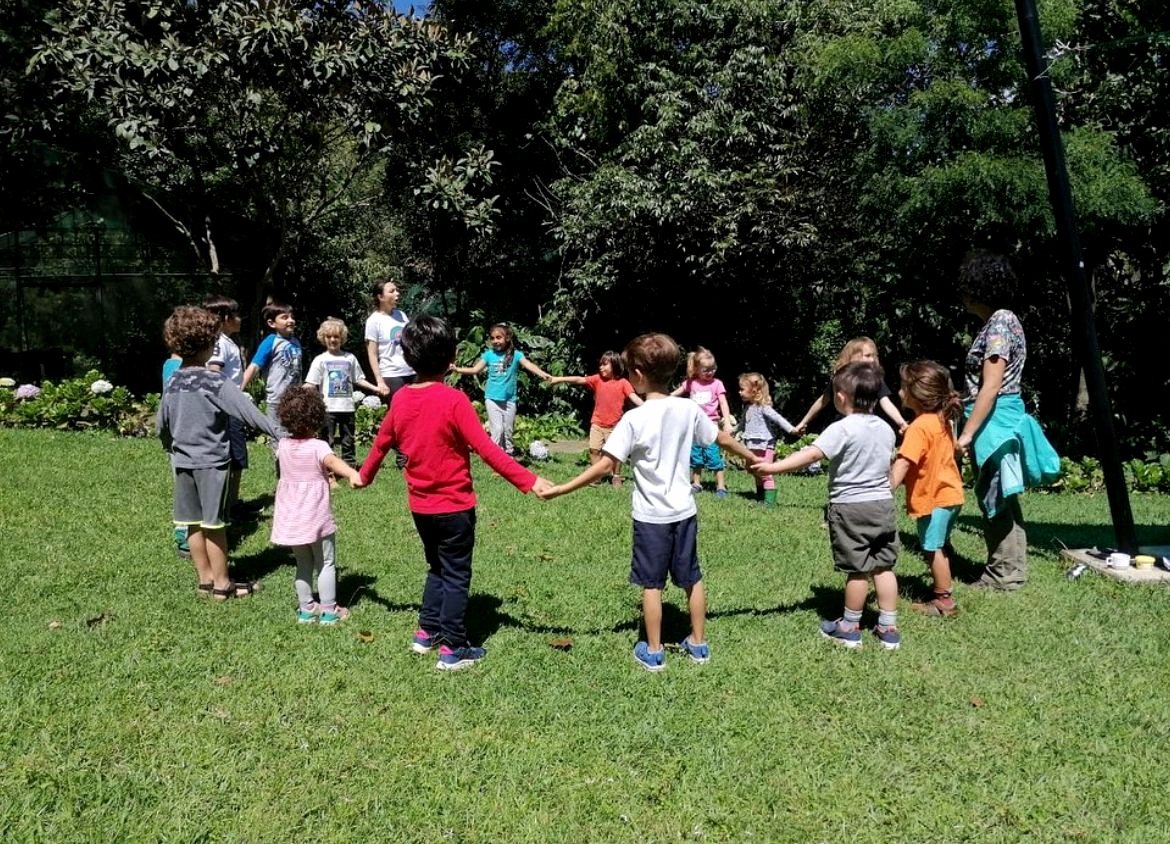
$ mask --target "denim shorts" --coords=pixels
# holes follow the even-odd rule
[[[932,552],[943,548],[949,541],[956,517],[961,509],[961,504],[956,506],[935,508],[929,516],[920,517],[916,520],[917,532],[923,552]]]
[[[665,585],[668,572],[672,582],[680,588],[689,588],[702,580],[697,553],[697,516],[693,515],[680,521],[662,524],[633,521],[633,546],[630,582],[643,588],[662,589]]]

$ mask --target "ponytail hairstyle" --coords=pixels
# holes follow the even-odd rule
[[[766,380],[760,373],[751,372],[740,375],[739,380],[740,388],[746,388],[751,396],[750,402],[757,405],[772,406],[769,387]]]
[[[841,350],[833,366],[834,374],[853,361],[854,356],[862,352],[868,346],[874,348],[874,358],[872,362],[880,368],[880,361],[877,355],[877,346],[873,339],[866,336],[861,336],[849,340]]]
[[[686,372],[688,380],[700,378],[701,370],[705,367],[715,368],[716,364],[713,354],[706,347],[698,346],[695,351],[688,354],[686,360]]]
[[[625,372],[621,354],[612,350],[608,350],[603,352],[599,359],[598,366],[608,362],[611,368],[611,377],[614,381],[625,377]]]
[[[924,411],[940,414],[946,421],[956,421],[962,413],[962,404],[959,394],[954,390],[948,370],[937,362],[929,360],[920,360],[902,366],[900,370],[901,385],[906,394],[912,396]]]
[[[506,371],[511,366],[515,353],[514,333],[512,328],[508,322],[499,322],[490,326],[489,331],[489,335],[498,330],[504,333],[506,340],[506,351],[502,364],[503,367]]]

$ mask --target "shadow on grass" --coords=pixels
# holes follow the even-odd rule
[[[502,610],[503,600],[495,595],[480,593],[474,593],[470,595],[465,616],[468,638],[474,643],[481,643],[492,636],[502,628],[512,628],[539,634],[569,635],[579,632],[566,627],[536,623],[510,614]],[[389,612],[408,612],[417,614],[421,609],[420,602],[398,603],[382,598],[374,587],[377,578],[368,574],[354,573],[345,573],[340,576],[337,586],[338,601],[351,609],[365,599],[380,606]]]
[[[287,546],[269,546],[261,551],[234,559],[231,566],[233,578],[237,580],[257,581],[286,565],[296,566],[291,551]]]
[[[831,619],[840,617],[843,598],[843,588],[820,585],[810,587],[810,594],[801,601],[762,608],[756,607],[733,608],[710,611],[705,615],[708,621],[723,618],[742,616],[762,617],[808,611],[815,611],[820,618]],[[669,600],[663,600],[662,641],[670,643],[679,642],[689,634],[691,628],[689,615],[684,606]],[[634,608],[633,617],[610,628],[611,632],[636,632],[644,638],[640,601]]]

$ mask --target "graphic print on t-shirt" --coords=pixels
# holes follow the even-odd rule
[[[353,396],[352,367],[349,360],[325,361],[325,398],[349,398]]]

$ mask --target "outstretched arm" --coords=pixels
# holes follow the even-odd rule
[[[828,403],[829,399],[829,395],[827,391],[819,396],[813,403],[800,421],[793,429],[793,433],[800,435],[806,433],[809,423],[819,415]]]
[[[354,469],[336,455],[330,453],[322,462],[323,466],[332,473],[337,476],[346,478],[349,481],[352,488],[359,488],[365,485],[358,471]]]
[[[726,430],[720,430],[717,436],[716,442],[723,450],[732,452],[746,461],[749,466],[757,458],[744,444],[737,440]]]
[[[520,366],[528,372],[535,375],[545,381],[549,381],[554,377],[532,362],[527,356],[520,359]]]
[[[580,386],[586,386],[586,377],[582,376],[554,376],[549,379],[550,384],[556,385],[559,384],[570,384]]]
[[[759,461],[751,465],[752,474],[758,475],[777,474],[797,471],[825,458],[824,453],[818,448],[811,445],[778,461],[769,462]],[[760,460],[753,455],[752,460]]]
[[[879,405],[889,418],[893,421],[897,428],[899,434],[903,434],[908,427],[908,423],[904,418],[888,396],[879,399]]]
[[[486,367],[486,362],[481,358],[472,366],[466,367],[456,366],[452,367],[452,371],[464,375],[478,375],[485,371]]]
[[[246,389],[251,382],[259,373],[260,369],[256,364],[252,363],[245,370],[242,378],[241,389]]]
[[[678,387],[671,391],[670,395],[677,397],[687,394],[687,383],[685,382],[679,385]]]
[[[615,458],[603,451],[600,459],[571,480],[563,484],[556,485],[543,492],[537,490],[537,495],[544,500],[549,500],[572,492],[599,480],[607,475],[611,475],[617,472],[620,464]]]

